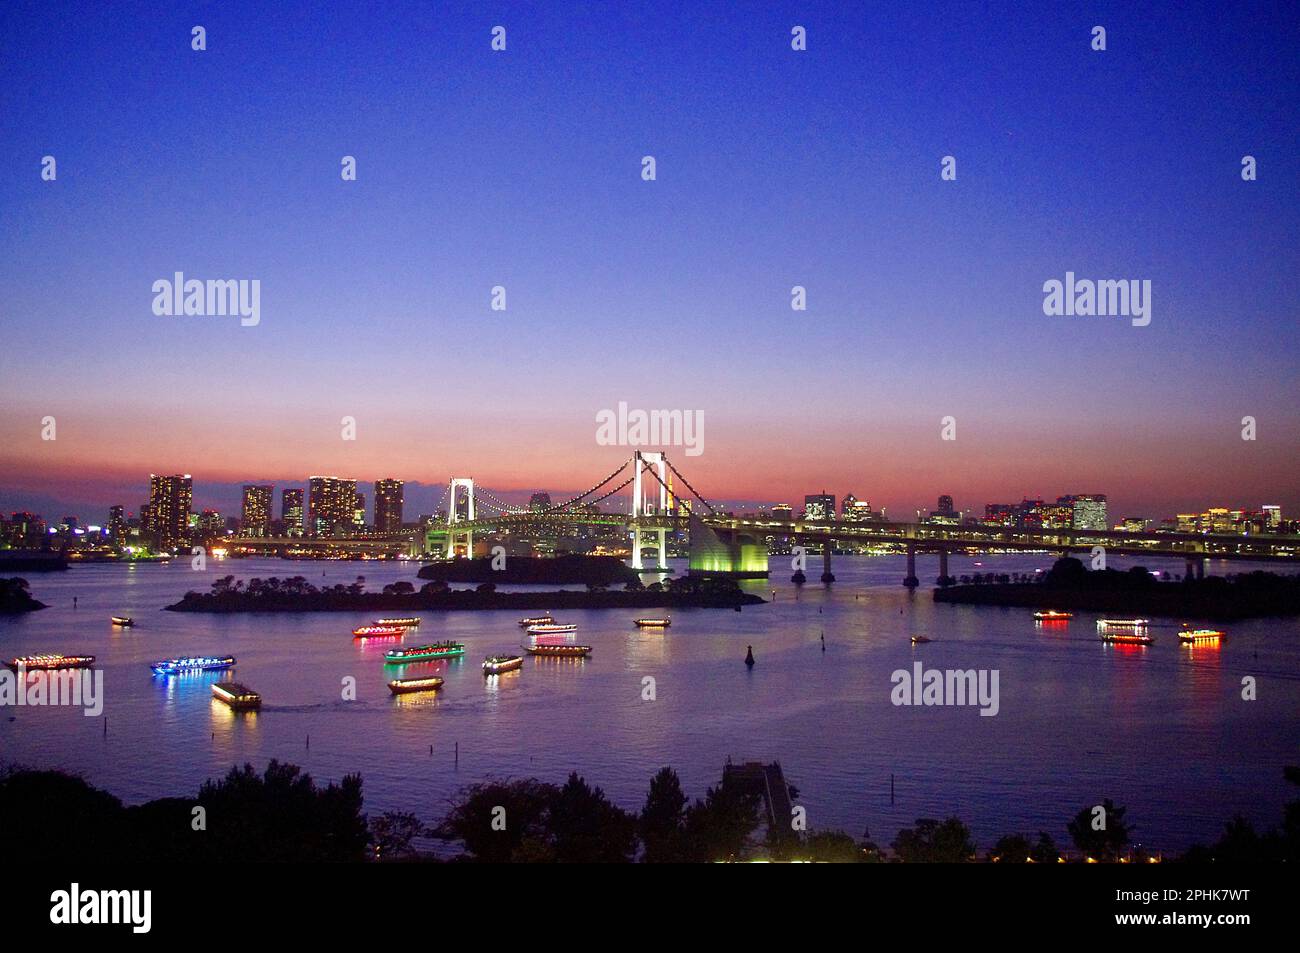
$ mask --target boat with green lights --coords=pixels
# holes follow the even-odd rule
[[[431,644],[391,650],[385,653],[385,663],[390,664],[403,664],[464,656],[465,648],[463,643],[451,641],[445,641]]]

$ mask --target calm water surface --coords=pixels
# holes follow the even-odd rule
[[[447,680],[439,694],[392,698],[381,643],[354,643],[349,631],[373,616],[350,613],[207,615],[161,612],[159,608],[227,573],[239,578],[302,575],[318,586],[365,577],[369,588],[414,576],[414,564],[226,561],[196,573],[188,565],[77,566],[65,573],[29,575],[33,593],[52,608],[18,618],[0,618],[0,655],[43,651],[94,653],[104,672],[107,722],[64,708],[0,708],[0,760],[74,771],[129,802],[193,793],[201,782],[245,761],[290,760],[324,781],[360,771],[369,811],[409,810],[435,821],[458,788],[488,777],[531,776],[558,782],[575,769],[625,807],[639,808],[653,772],[671,763],[692,797],[718,781],[725,760],[780,760],[813,828],[839,828],[886,842],[915,817],[961,815],[984,847],[1006,832],[1047,830],[1062,841],[1067,817],[1107,796],[1127,806],[1143,843],[1168,850],[1213,838],[1234,812],[1272,826],[1290,796],[1281,768],[1300,760],[1300,619],[1233,622],[1221,648],[1182,648],[1175,619],[1153,619],[1154,646],[1123,650],[1097,641],[1094,614],[1080,613],[1065,627],[1037,628],[1027,610],[934,605],[929,590],[906,593],[902,557],[836,557],[836,585],[793,587],[783,560],[773,557],[773,580],[749,586],[774,602],[742,611],[676,610],[667,632],[637,630],[634,611],[564,612],[595,651],[588,661],[527,659],[522,671],[489,681],[478,668],[483,655],[519,649],[516,612],[421,613],[424,623],[406,644],[451,637],[467,644],[465,660],[406,666],[405,674],[437,673]],[[933,668],[996,669],[1000,674],[1000,713],[982,718],[976,708],[894,707],[890,674],[919,660]],[[265,707],[258,715],[236,715],[210,698],[211,676],[155,679],[147,666],[152,659],[200,652],[237,655],[236,677],[262,693]],[[1049,555],[952,559],[953,574],[1047,569]],[[1241,678],[1258,678],[1258,701],[1241,701]],[[114,630],[108,617],[119,612],[135,616],[135,629]],[[358,700],[342,701],[342,681],[355,676]],[[654,677],[657,700],[642,701],[643,677]],[[742,663],[748,644],[758,660],[751,672]],[[913,648],[913,633],[935,640]],[[1214,563],[1212,573],[1242,569]]]

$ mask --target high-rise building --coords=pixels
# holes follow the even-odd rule
[[[164,550],[172,549],[184,542],[188,532],[192,499],[192,478],[189,474],[162,476],[150,474],[149,526],[150,534],[156,548]]]
[[[249,536],[267,536],[272,517],[273,485],[244,485],[242,505],[242,532]]]
[[[1058,498],[1057,504],[1069,504],[1072,508],[1072,528],[1078,530],[1106,530],[1109,526],[1107,511],[1107,497],[1103,494],[1090,494],[1088,495],[1069,495]]]
[[[773,505],[771,509],[771,515],[774,520],[788,522],[792,520],[793,516],[793,507],[789,504],[782,503]]]
[[[287,488],[282,490],[281,505],[281,521],[284,527],[285,534],[289,536],[302,536],[305,530],[304,523],[304,490],[295,488]]]
[[[944,494],[938,497],[935,515],[950,516],[955,515],[954,506],[954,502],[952,496]]]
[[[365,526],[366,504],[366,496],[358,491],[354,493],[354,499],[352,511],[352,524],[354,529],[360,529]]]
[[[1145,532],[1149,529],[1151,522],[1148,518],[1142,517],[1125,517],[1122,522],[1115,528],[1127,532],[1133,532],[1138,533]]]
[[[126,537],[126,525],[123,505],[114,505],[110,507],[107,531],[109,538],[116,544],[121,545]]]
[[[403,519],[404,491],[404,481],[393,479],[382,479],[374,482],[374,526],[379,533],[396,533],[400,531]]]
[[[355,514],[357,498],[356,481],[328,476],[314,476],[309,479],[308,498],[310,531],[318,536],[345,535],[351,533],[355,525]]]
[[[226,521],[217,510],[204,509],[198,517],[196,523],[197,529],[206,537],[223,535],[226,525]]]
[[[841,508],[842,519],[850,521],[862,521],[875,519],[877,514],[873,510],[868,500],[846,499]]]
[[[834,495],[823,493],[818,494],[806,495],[804,517],[807,520],[833,521],[835,519],[836,499]]]
[[[1269,531],[1278,531],[1282,522],[1282,514],[1280,505],[1266,504],[1261,508]]]
[[[539,511],[549,508],[552,504],[549,493],[545,492],[536,492],[531,495],[529,506],[529,511]]]

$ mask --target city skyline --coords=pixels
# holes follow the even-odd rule
[[[853,11],[813,2],[796,11],[809,33],[807,53],[791,53],[788,10],[610,9],[600,44],[575,43],[569,14],[544,8],[511,11],[509,51],[493,59],[483,16],[471,5],[381,14],[358,36],[340,11],[321,10],[310,31],[254,7],[204,10],[209,48],[193,53],[183,12],[132,23],[92,8],[60,24],[0,13],[27,56],[4,61],[12,100],[0,122],[10,174],[0,181],[0,202],[14,213],[2,235],[7,347],[0,355],[0,497],[7,507],[123,504],[139,472],[194,472],[207,484],[287,483],[319,471],[432,485],[465,474],[503,492],[582,487],[614,459],[595,439],[597,414],[618,405],[696,409],[707,419],[708,448],[690,463],[702,489],[717,499],[792,500],[822,486],[904,511],[948,492],[971,504],[1082,489],[1107,492],[1120,512],[1171,513],[1229,499],[1300,508],[1294,275],[1300,272],[1294,130],[1300,76],[1279,11],[1199,5],[1144,12],[1102,4],[1110,47],[1090,49],[1091,20],[1047,10]],[[176,274],[261,281],[261,321],[154,314],[152,284]],[[1071,274],[1151,281],[1150,321],[1044,314],[1043,284]],[[320,75],[319,39],[338,33],[366,70]],[[143,161],[142,128],[175,148]],[[39,175],[43,155],[59,160],[56,181]],[[356,158],[357,179],[340,179],[340,157]],[[807,311],[791,310],[792,287],[806,288]],[[1242,156],[1258,160],[1258,179],[1242,179]],[[356,441],[339,440],[342,418],[356,420]],[[957,179],[941,179],[943,157],[956,157]],[[41,440],[45,417],[58,421],[58,440]],[[490,307],[496,286],[509,291],[506,311]],[[55,82],[39,66],[47,60],[67,64]],[[658,161],[655,181],[640,177],[645,155]],[[1255,440],[1240,439],[1245,416],[1258,421]],[[945,417],[956,418],[956,440],[939,437]]]

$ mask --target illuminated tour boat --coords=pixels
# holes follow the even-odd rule
[[[353,636],[358,639],[373,638],[390,638],[399,637],[405,634],[406,628],[400,625],[374,624],[375,625],[362,626],[353,630]]]
[[[647,618],[635,619],[634,623],[637,627],[644,628],[668,628],[671,624],[671,619],[666,617],[664,618]]]
[[[585,657],[591,653],[593,647],[586,645],[581,645],[570,643],[538,643],[525,647],[528,653],[535,656],[569,658],[580,658]]]
[[[414,628],[420,625],[422,620],[416,617],[395,617],[393,618],[382,618],[375,620],[374,625],[387,627],[391,626],[404,628]]]
[[[932,641],[930,638],[922,635],[913,635],[911,638],[912,645],[928,643]]]
[[[151,664],[151,668],[156,675],[174,675],[198,672],[215,671],[229,669],[236,664],[235,656],[218,656],[216,657],[181,657],[156,661]]]
[[[212,684],[212,696],[237,711],[248,711],[260,709],[262,700],[260,695],[241,683],[230,681],[223,681]]]
[[[448,641],[431,644],[391,650],[385,653],[385,660],[387,664],[402,664],[463,656],[465,649],[463,643]]]
[[[537,625],[553,624],[555,620],[550,614],[539,616],[529,617],[519,620],[519,626],[526,628]]]
[[[1136,619],[1101,619],[1097,621],[1097,625],[1098,629],[1129,629],[1134,630],[1147,629],[1150,620],[1138,618]]]
[[[1100,637],[1102,641],[1110,643],[1123,644],[1150,645],[1155,640],[1142,628],[1127,630],[1111,630],[1103,631]]]
[[[498,675],[507,672],[520,669],[523,663],[522,655],[498,655],[486,658],[482,665],[485,676]]]
[[[389,680],[388,686],[391,693],[395,695],[431,691],[436,691],[444,685],[444,678],[433,676],[420,677]]]
[[[1071,619],[1074,613],[1064,611],[1052,610],[1041,610],[1033,613],[1033,618],[1038,621],[1063,621]]]
[[[111,621],[114,626],[123,627],[130,627],[134,625],[134,621],[132,617],[115,615],[111,617]]]
[[[572,633],[576,631],[578,627],[576,624],[566,624],[546,623],[544,624],[536,624],[528,626],[526,631],[531,635],[540,636]]]
[[[1225,633],[1219,630],[1209,629],[1185,629],[1179,633],[1179,638],[1181,642],[1192,644],[1197,643],[1208,643],[1217,642],[1223,638]]]
[[[36,654],[15,658],[6,663],[8,667],[15,670],[20,667],[30,670],[48,670],[82,668],[90,667],[95,662],[95,655]]]

